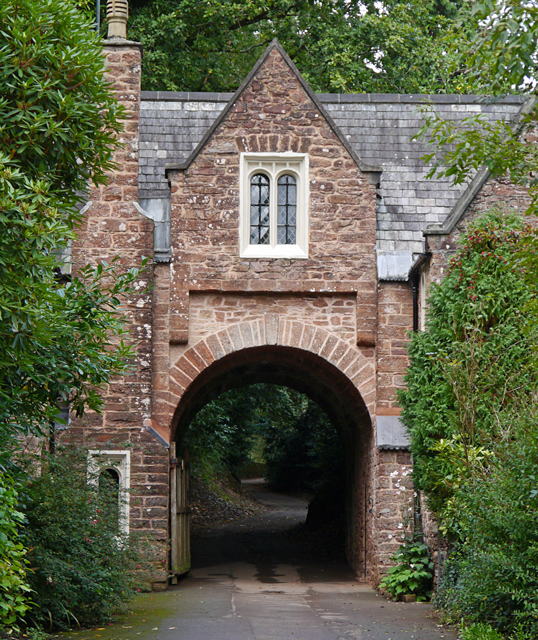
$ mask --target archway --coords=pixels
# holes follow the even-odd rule
[[[372,423],[361,389],[370,394],[373,376],[372,362],[357,349],[322,330],[297,323],[282,322],[295,326],[281,327],[274,332],[274,339],[267,340],[257,326],[257,339],[251,323],[236,325],[204,340],[187,350],[170,371],[172,397],[177,396],[177,402],[171,425],[172,440],[179,445],[187,428],[195,415],[204,405],[224,392],[237,387],[258,382],[276,384],[289,387],[307,395],[325,411],[337,429],[346,450],[346,467],[343,471],[346,477],[346,551],[348,560],[359,576],[366,576],[371,536],[369,532],[368,499],[371,493],[370,479],[371,475]],[[309,347],[304,348],[305,333]]]

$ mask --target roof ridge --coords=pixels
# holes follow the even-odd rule
[[[485,104],[492,97],[479,94],[391,94],[369,93],[346,94],[316,92],[312,92],[320,103],[340,104],[357,103],[380,103],[413,104],[428,101],[437,104]],[[141,101],[187,101],[228,102],[235,94],[231,92],[203,92],[177,91],[141,91]],[[529,96],[517,95],[508,95],[499,100],[495,101],[495,104],[525,104]]]

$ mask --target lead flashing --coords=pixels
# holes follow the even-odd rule
[[[410,446],[410,441],[407,429],[403,424],[398,416],[386,415],[376,415],[376,422],[377,444],[378,449],[391,449],[408,450]]]

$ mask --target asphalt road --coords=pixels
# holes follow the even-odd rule
[[[297,535],[297,525],[306,518],[306,501],[268,493],[256,488],[258,498],[272,507],[269,511],[246,519],[214,527],[193,539],[193,569],[180,583],[163,593],[145,594],[137,598],[132,612],[118,623],[104,628],[76,632],[57,637],[64,639],[89,640],[95,638],[102,640],[441,640],[456,640],[457,634],[438,625],[429,605],[416,603],[402,604],[387,601],[366,585],[359,583],[345,562],[327,556]]]

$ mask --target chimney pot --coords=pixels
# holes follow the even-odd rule
[[[125,39],[127,38],[126,27],[128,16],[128,0],[107,0],[107,7],[106,11],[108,23],[108,38],[120,38]]]

